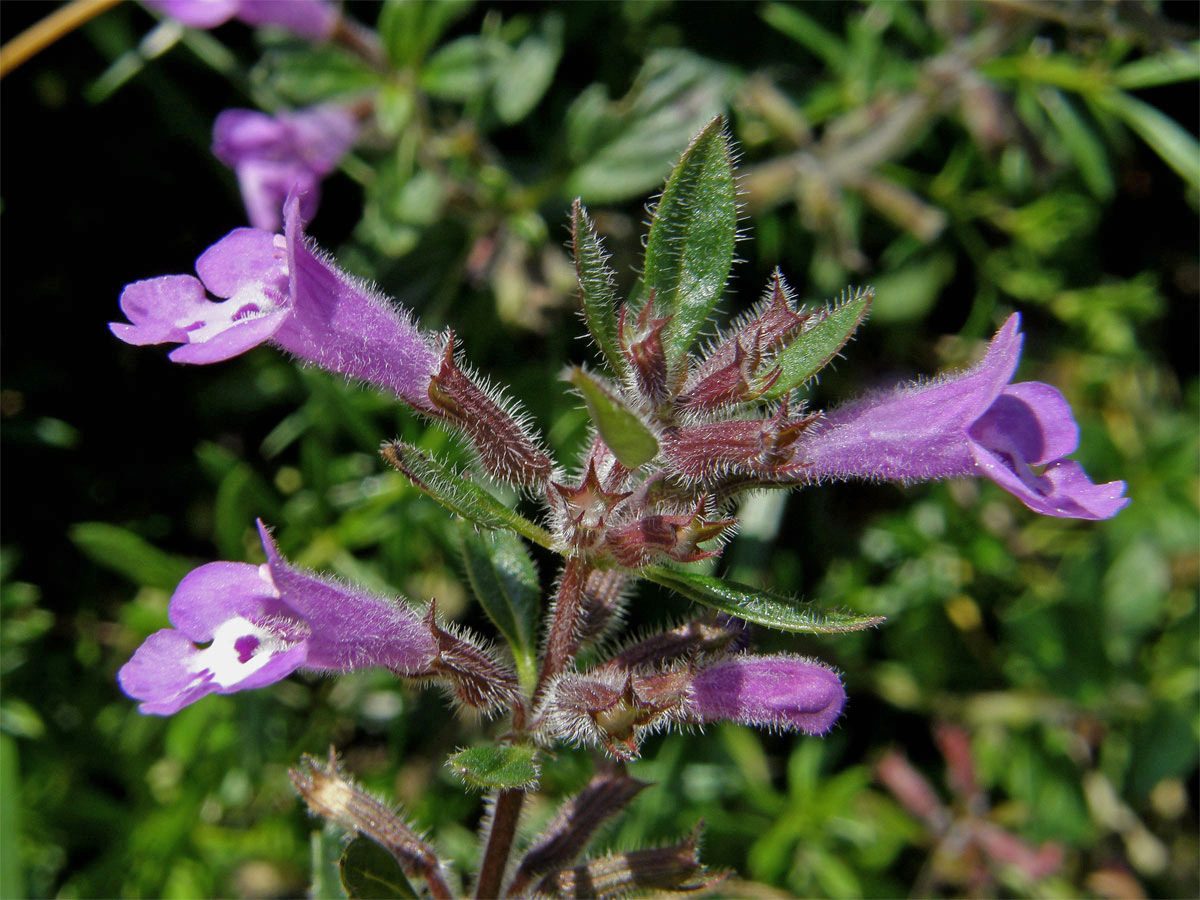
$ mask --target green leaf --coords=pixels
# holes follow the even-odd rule
[[[614,273],[607,263],[608,258],[596,233],[594,225],[578,197],[573,203],[571,223],[572,246],[585,321],[592,336],[614,373],[624,371],[625,362],[620,351],[615,316]]]
[[[345,900],[348,896],[341,882],[340,875],[340,859],[344,850],[339,839],[326,829],[314,829],[310,835],[310,862],[311,880],[308,896],[332,900]]]
[[[1175,121],[1147,103],[1121,92],[1107,92],[1094,97],[1095,102],[1120,118],[1132,130],[1139,134],[1162,159],[1194,188],[1200,188],[1200,142]]]
[[[536,748],[530,745],[512,745],[487,743],[461,750],[448,757],[446,764],[468,787],[486,790],[520,788],[530,788],[536,786],[539,774]]]
[[[762,17],[769,25],[792,39],[822,60],[831,71],[839,73],[844,71],[853,54],[848,52],[844,41],[794,6],[780,3],[768,3],[762,11]]]
[[[7,734],[0,734],[0,830],[7,838],[0,843],[0,897],[27,897],[22,870],[22,859],[19,851],[22,821],[22,793],[18,761],[18,744]]]
[[[947,251],[932,251],[876,279],[875,294],[871,309],[873,320],[880,323],[909,322],[921,318],[931,307],[944,287],[954,275],[955,263],[953,255]]]
[[[1159,86],[1177,82],[1200,79],[1200,44],[1193,42],[1187,50],[1173,50],[1160,54],[1140,59],[1122,66],[1113,73],[1113,83],[1124,90],[1133,90]]]
[[[1066,148],[1073,158],[1083,180],[1093,195],[1102,200],[1111,199],[1115,190],[1108,160],[1102,143],[1075,110],[1068,99],[1057,89],[1043,88],[1036,96],[1057,130]]]
[[[401,441],[383,445],[381,452],[386,461],[402,473],[418,488],[458,515],[488,529],[510,529],[547,548],[553,547],[553,540],[549,532],[510,509],[481,487],[459,474],[451,467],[428,456],[418,449]]]
[[[580,196],[585,203],[608,203],[639,196],[661,184],[662,173],[676,161],[680,152],[700,129],[725,107],[735,90],[739,79],[732,70],[682,50],[668,49],[653,52],[643,65],[629,92],[618,101],[609,101],[603,87],[595,84],[582,92],[567,112],[567,151],[577,167],[567,180],[565,191],[568,197]]]
[[[637,415],[626,407],[614,391],[581,368],[576,367],[569,370],[565,379],[578,389],[584,401],[590,416],[600,435],[622,464],[634,470],[654,458],[659,449],[656,437]]]
[[[512,648],[523,682],[536,676],[536,633],[540,612],[540,582],[535,564],[518,536],[504,529],[483,535],[464,520],[460,520],[459,527],[465,570],[473,591],[488,615]]]
[[[388,900],[392,898],[402,898],[414,900],[418,895],[392,854],[369,838],[359,836],[350,843],[342,855],[339,865],[342,884],[350,900]]]
[[[319,47],[307,46],[297,50],[275,50],[267,52],[249,74],[255,85],[264,85],[296,105],[306,105],[365,92],[380,87],[381,75],[360,58],[334,46],[327,45]]]
[[[101,522],[82,522],[71,526],[68,532],[70,538],[77,548],[96,563],[128,578],[136,584],[172,591],[193,566],[185,561],[161,551],[133,532],[112,524]]]
[[[448,27],[470,10],[474,0],[386,0],[378,21],[378,31],[390,61],[397,67],[418,65]]]
[[[656,316],[673,317],[666,331],[665,348],[669,359],[683,357],[707,321],[723,291],[732,263],[737,227],[736,193],[729,145],[723,117],[716,117],[696,136],[669,177],[655,210],[647,241],[643,279],[646,290],[654,292]]]
[[[643,577],[669,588],[694,601],[755,623],[794,633],[836,634],[857,631],[877,626],[884,621],[884,617],[862,615],[850,612],[824,609],[767,591],[713,577],[659,567],[649,567],[640,572]]]
[[[494,77],[493,66],[512,52],[509,47],[497,39],[469,35],[455,40],[437,51],[422,70],[419,81],[422,88],[431,95],[446,100],[465,102],[480,96],[492,85]]]
[[[543,19],[539,32],[527,36],[497,68],[493,90],[493,106],[499,119],[506,124],[516,123],[529,114],[541,99],[552,82],[562,53],[562,17],[552,14]]]
[[[801,386],[833,359],[850,338],[866,316],[874,294],[873,287],[855,288],[845,293],[838,304],[817,314],[816,323],[810,325],[782,350],[776,359],[776,363],[781,369],[781,375],[765,396],[773,399]]]

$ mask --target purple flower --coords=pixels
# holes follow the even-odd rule
[[[258,526],[268,561],[263,566],[231,562],[211,562],[186,575],[170,600],[169,617],[173,627],[151,634],[117,675],[123,692],[140,701],[139,710],[146,714],[169,715],[210,693],[228,694],[277,682],[298,668],[343,672],[378,665],[406,674],[424,675],[439,654],[428,625],[415,611],[394,600],[373,596],[340,582],[287,564],[260,520]]]
[[[111,330],[120,340],[137,345],[181,342],[169,356],[175,362],[205,364],[229,359],[267,340],[309,363],[387,388],[407,402],[423,410],[431,409],[428,391],[431,378],[440,369],[442,348],[436,336],[421,333],[407,314],[367,286],[346,275],[308,244],[302,230],[299,199],[294,192],[285,205],[286,236],[250,228],[237,228],[200,255],[195,266],[199,279],[189,275],[162,276],[129,284],[121,295],[121,307],[131,323],[110,323]],[[205,290],[222,299],[217,303],[208,298]]]
[[[325,0],[142,0],[146,5],[188,26],[206,29],[214,28],[234,18],[252,26],[276,26],[304,38],[319,40],[328,38],[336,28],[338,17],[337,9]]]
[[[313,218],[318,203],[320,180],[332,171],[357,139],[358,127],[356,117],[343,106],[325,105],[293,113],[282,113],[272,116],[254,110],[238,109],[225,110],[215,120],[213,134],[213,153],[236,173],[250,223],[257,228],[275,232],[281,228],[281,209],[293,189],[301,198],[301,218],[307,222]]]
[[[688,712],[703,722],[727,720],[782,730],[819,734],[829,731],[841,712],[846,700],[845,690],[836,672],[816,661],[802,657],[779,654],[775,655],[744,655],[730,658],[698,672],[691,683]]]
[[[860,478],[912,481],[983,474],[1020,499],[1029,508],[1045,515],[1091,519],[1109,519],[1128,504],[1123,480],[1095,485],[1077,462],[1062,459],[1078,446],[1078,429],[1066,400],[1056,388],[1040,382],[1009,383],[1019,363],[1022,340],[1019,315],[1013,314],[994,337],[982,362],[968,371],[866,398],[837,409],[816,424],[800,442],[796,457],[806,480]]]

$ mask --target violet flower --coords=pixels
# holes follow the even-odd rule
[[[263,566],[232,562],[209,563],[191,572],[181,582],[170,600],[169,617],[173,627],[151,634],[117,675],[123,692],[140,701],[139,710],[146,714],[169,715],[211,693],[227,694],[272,684],[299,668],[341,672],[378,665],[413,676],[427,674],[439,651],[428,626],[417,612],[396,601],[371,595],[336,580],[293,567],[285,561],[260,520],[258,526],[268,561]]]
[[[177,342],[183,344],[168,355],[175,362],[205,364],[226,360],[268,341],[307,362],[387,388],[408,403],[425,411],[431,408],[428,392],[432,376],[440,370],[442,349],[436,336],[420,332],[409,316],[366,285],[348,276],[310,246],[303,235],[298,195],[292,193],[285,207],[285,236],[250,228],[235,229],[199,256],[195,267],[199,278],[188,275],[163,276],[129,284],[121,294],[121,307],[131,323],[110,323],[110,329],[120,340],[137,345]],[[206,289],[218,298],[229,298],[218,303],[207,298]]]
[[[229,109],[219,114],[213,128],[213,153],[236,173],[250,223],[257,228],[277,232],[281,227],[281,211],[288,196],[293,190],[300,196],[301,218],[310,222],[316,212],[321,179],[332,171],[357,139],[358,125],[355,116],[343,106],[323,105],[292,113],[284,112],[273,116],[249,109]]]
[[[843,709],[846,699],[845,690],[836,672],[815,660],[784,654],[771,655],[745,655],[732,657],[698,672],[691,682],[687,706],[689,713],[703,722],[727,720],[787,731],[800,731],[810,734],[823,734],[829,731]]]
[[[1078,429],[1067,401],[1055,387],[1039,382],[1009,383],[1019,363],[1022,340],[1019,314],[1012,315],[994,337],[983,360],[972,369],[853,402],[826,415],[803,437],[796,454],[806,480],[861,478],[913,481],[983,474],[1020,499],[1028,508],[1045,515],[1091,519],[1109,519],[1128,504],[1124,480],[1095,485],[1077,462],[1062,459],[1078,446]]]
[[[335,31],[339,16],[337,8],[326,0],[143,0],[144,4],[190,27],[212,29],[234,18],[252,26],[274,26],[311,40],[325,40]]]

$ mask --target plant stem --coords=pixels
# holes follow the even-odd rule
[[[524,799],[525,791],[518,789],[501,790],[496,797],[487,844],[480,868],[474,896],[478,899],[499,897],[503,878],[516,831]]]
[[[56,10],[4,45],[0,50],[0,78],[30,58],[92,18],[116,5],[121,0],[77,0]]]

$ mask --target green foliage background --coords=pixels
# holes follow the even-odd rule
[[[1035,3],[677,4],[655,2],[551,5],[415,3],[349,4],[349,14],[379,29],[390,61],[382,74],[342,52],[231,24],[209,34],[179,29],[128,3],[104,14],[4,80],[3,247],[3,584],[0,637],[0,893],[4,896],[286,896],[337,891],[321,866],[339,847],[303,814],[284,773],[300,754],[338,745],[350,770],[403,807],[465,869],[475,856],[480,797],[464,793],[442,761],[487,728],[453,720],[438,695],[399,687],[382,673],[324,681],[297,677],[263,691],[205,700],[166,720],[139,716],[113,676],[145,636],[165,624],[168,596],[183,573],[207,559],[259,559],[252,519],[263,516],[294,561],[423,600],[476,626],[485,624],[461,569],[455,522],[379,463],[378,442],[396,436],[466,462],[460,448],[373,393],[259,350],[224,365],[185,370],[105,333],[124,282],[190,268],[195,255],[243,219],[234,178],[208,155],[210,121],[221,108],[375,97],[376,127],[326,187],[313,235],[350,270],[373,279],[434,327],[453,326],[474,362],[525,402],[563,459],[581,444],[586,418],[554,380],[565,363],[587,360],[564,243],[571,199],[582,195],[630,289],[646,202],[693,133],[722,111],[740,144],[745,236],[724,312],[752,304],[776,265],[808,301],[823,302],[851,283],[877,287],[873,316],[810,398],[819,406],[884,383],[965,364],[1010,311],[1021,311],[1027,336],[1021,378],[1051,381],[1069,397],[1083,430],[1078,457],[1096,480],[1127,479],[1133,505],[1108,523],[1038,518],[991,484],[838,485],[754,500],[721,566],[732,577],[890,619],[879,631],[833,639],[760,635],[760,647],[812,653],[842,669],[851,699],[838,730],[821,741],[727,727],[651,741],[632,774],[653,783],[605,840],[622,848],[675,839],[704,818],[706,862],[739,873],[727,893],[847,897],[966,892],[972,866],[934,851],[934,839],[876,780],[873,767],[888,748],[900,748],[950,802],[930,728],[942,721],[966,727],[992,819],[1033,844],[1052,840],[1066,849],[1062,868],[1037,885],[1008,868],[985,891],[1030,896],[1194,896],[1197,888],[1198,621],[1197,395],[1197,8]],[[533,823],[589,777],[589,756],[567,751],[545,765]],[[645,585],[630,612],[633,629],[683,616],[682,600]],[[5,8],[5,40],[49,8]]]

